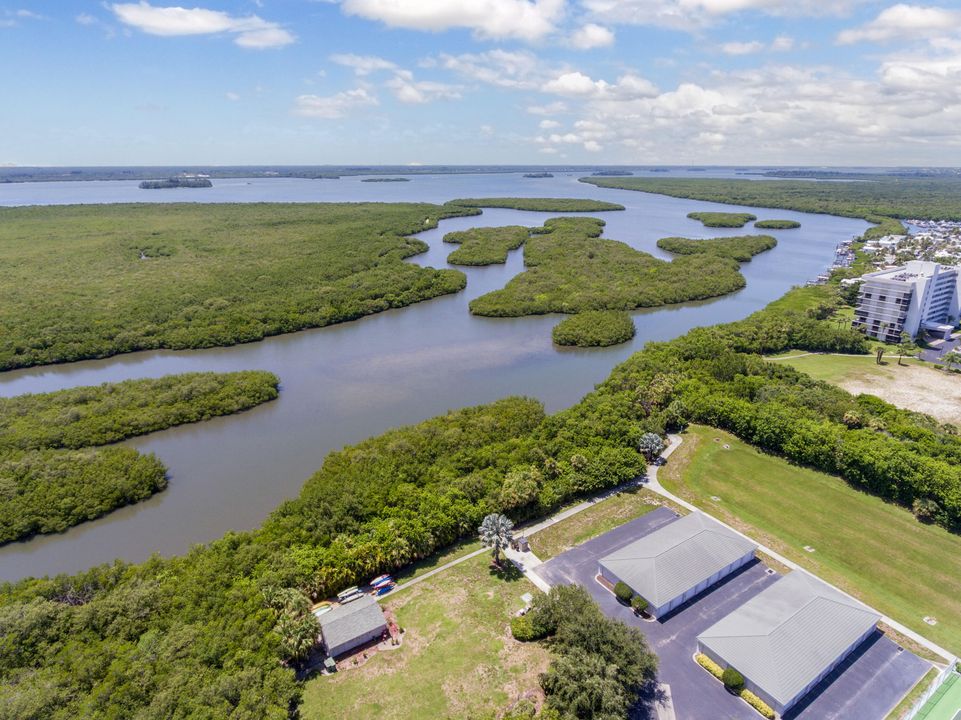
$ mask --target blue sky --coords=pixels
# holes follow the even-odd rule
[[[92,2],[77,0],[0,0],[0,165],[184,164],[631,163],[961,165],[961,1],[945,0],[933,5],[852,0],[239,0]]]

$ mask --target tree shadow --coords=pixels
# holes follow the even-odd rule
[[[637,701],[630,710],[628,716],[628,720],[657,720],[658,717],[657,706],[665,703],[667,695],[656,681],[652,681],[645,686],[638,695]]]
[[[524,575],[510,560],[502,559],[499,564],[492,561],[488,567],[489,575],[506,582],[514,582],[523,579]]]

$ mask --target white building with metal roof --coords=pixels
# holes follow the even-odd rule
[[[795,570],[777,581],[698,636],[698,649],[723,667],[733,666],[745,679],[745,687],[759,696],[779,713],[783,714],[797,703],[875,631],[881,616],[860,603],[803,571]]]
[[[382,609],[372,596],[366,595],[361,598],[339,606],[319,617],[324,648],[328,655],[334,658],[380,637],[387,631],[387,623]]]
[[[741,567],[753,560],[756,547],[754,543],[700,512],[695,512],[678,519],[602,558],[599,563],[599,574],[612,584],[622,581],[649,603],[648,611],[656,617],[663,616]]]

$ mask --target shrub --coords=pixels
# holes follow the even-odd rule
[[[646,611],[649,605],[649,604],[642,596],[638,595],[634,595],[631,601],[631,607],[638,613],[642,613]]]
[[[929,498],[915,498],[912,504],[912,510],[914,515],[920,522],[927,523],[932,523],[937,519],[941,512],[941,508],[937,502]]]
[[[517,640],[523,642],[528,642],[541,639],[547,635],[546,629],[532,618],[530,612],[526,615],[512,618],[510,625],[512,636]]]
[[[696,661],[706,670],[719,680],[721,680],[724,670],[708,656],[702,653],[698,653],[695,657]]]
[[[774,720],[775,716],[774,710],[755,694],[746,689],[741,691],[740,697],[755,709],[762,715],[769,720]]]
[[[739,693],[744,689],[744,677],[735,668],[728,666],[730,667],[725,668],[722,674],[721,679],[727,689]]]
[[[635,593],[627,584],[622,581],[618,581],[614,587],[613,591],[616,597],[623,603],[630,603]]]

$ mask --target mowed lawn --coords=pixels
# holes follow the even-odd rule
[[[770,361],[790,365],[816,379],[832,383],[839,383],[846,380],[860,379],[869,380],[880,378],[887,379],[896,377],[898,371],[910,366],[923,367],[923,363],[906,357],[902,359],[903,365],[898,366],[898,355],[885,353],[883,359],[884,365],[877,365],[874,354],[866,355],[837,355],[792,351],[781,355],[768,357]]]
[[[938,527],[920,524],[909,511],[852,489],[842,479],[795,466],[775,456],[766,455],[729,434],[710,428],[694,426],[687,431],[683,444],[658,475],[666,488],[731,524],[897,620],[956,653],[961,653],[961,538]],[[936,617],[937,625],[931,626],[922,621],[925,616]],[[804,546],[814,547],[814,552],[804,551]]]
[[[366,664],[329,676],[316,676],[305,684],[301,715],[306,720],[364,720],[381,718],[395,720],[459,720],[489,711],[500,711],[526,693],[539,694],[538,674],[546,669],[549,659],[545,648],[536,643],[522,644],[512,639],[509,628],[510,615],[524,605],[521,595],[539,591],[516,571],[506,579],[490,573],[490,555],[483,554],[445,571],[389,599],[387,603],[395,612],[399,624],[406,632],[401,647],[375,655]]]
[[[897,406],[932,415],[940,421],[961,425],[961,375],[945,372],[928,363],[904,358],[899,366],[897,355],[885,354],[882,365],[877,364],[873,355],[805,354],[795,352],[770,358],[769,361],[788,365],[815,378],[834,384],[854,394],[865,393],[875,395]],[[936,397],[940,402],[931,402]]]

